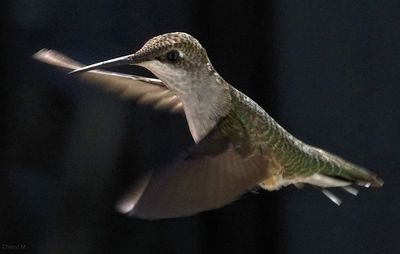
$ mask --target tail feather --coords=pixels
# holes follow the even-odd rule
[[[337,156],[320,149],[313,148],[308,150],[314,158],[318,162],[314,173],[304,178],[300,179],[294,183],[297,187],[303,184],[309,184],[320,190],[327,197],[332,201],[339,206],[341,202],[340,198],[339,198],[326,188],[335,187],[340,187],[345,191],[355,196],[358,196],[358,190],[351,186],[353,185],[357,185],[365,187],[383,187],[384,181],[372,172],[364,168],[349,162]]]
[[[342,189],[351,194],[355,196],[357,196],[359,192],[357,189],[351,186],[345,186],[343,187],[342,188]]]
[[[334,203],[339,206],[341,205],[342,201],[341,199],[329,190],[327,189],[321,188],[320,191]],[[345,186],[341,188],[351,194],[355,196],[359,195],[358,194],[358,190],[350,186]]]
[[[340,171],[337,177],[341,177],[351,181],[356,184],[360,186],[369,187],[382,187],[384,183],[385,182],[374,173],[366,169],[356,165],[350,163],[345,161],[342,162],[340,166]]]
[[[330,191],[326,189],[322,189],[321,192],[333,202],[337,205],[340,206],[342,202],[340,198],[339,198],[331,192]]]
[[[382,187],[385,182],[374,173],[364,168],[349,162],[335,155],[329,153],[320,149],[316,149],[316,152],[326,160],[328,165],[326,168],[322,168],[319,174],[340,180],[352,183],[360,186],[369,187]]]

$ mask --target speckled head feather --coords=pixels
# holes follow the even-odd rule
[[[152,60],[156,59],[162,62],[166,62],[165,56],[169,51],[175,50],[179,52],[180,56],[179,60],[175,64],[175,65],[187,68],[191,67],[195,67],[202,64],[206,64],[209,60],[205,49],[201,45],[197,39],[190,35],[186,33],[180,32],[175,32],[171,33],[168,33],[157,36],[147,41],[143,47],[135,53],[135,56],[144,59]]]

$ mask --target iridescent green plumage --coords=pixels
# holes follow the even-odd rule
[[[293,136],[284,129],[269,115],[257,104],[245,95],[234,88],[230,86],[232,102],[232,109],[226,120],[232,123],[220,123],[234,129],[232,137],[237,136],[241,143],[245,143],[247,148],[256,153],[258,149],[267,150],[275,158],[282,168],[282,180],[284,180],[281,184],[285,185],[289,183],[303,182],[306,178],[316,174],[320,174],[332,177],[362,185],[370,185],[374,187],[382,187],[383,181],[370,171],[346,161],[337,156],[317,148],[307,145]],[[272,190],[280,187],[278,182],[276,186],[271,186]],[[240,128],[236,127],[231,127],[235,125],[241,126]]]

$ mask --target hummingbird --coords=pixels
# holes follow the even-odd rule
[[[204,211],[219,208],[234,201],[247,192],[261,188],[271,192],[289,185],[301,186],[310,185],[318,189],[339,206],[341,200],[328,189],[332,187],[342,188],[355,196],[358,191],[352,186],[375,187],[383,187],[383,180],[370,171],[323,150],[307,144],[296,138],[282,127],[262,108],[254,101],[231,85],[218,74],[211,63],[205,50],[196,38],[186,33],[174,32],[160,35],[150,39],[135,53],[85,66],[69,58],[54,50],[42,49],[33,56],[37,60],[69,70],[70,74],[85,81],[126,97],[134,99],[140,104],[149,104],[156,108],[184,114],[195,144],[184,155],[171,165],[159,170],[150,171],[137,181],[117,205],[120,212],[146,219],[155,219],[188,216]],[[151,78],[106,71],[100,69],[122,65],[136,65],[146,68],[158,78]]]

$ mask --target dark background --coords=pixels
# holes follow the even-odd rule
[[[258,1],[218,1],[210,4],[200,0],[160,1],[98,1],[10,0],[2,1],[1,44],[1,119],[2,123],[0,179],[0,250],[7,253],[209,253],[213,251],[229,253],[400,253],[400,170],[400,132],[400,1]],[[144,170],[164,165],[192,143],[185,120],[180,116],[153,111],[76,81],[53,68],[34,61],[30,56],[43,47],[54,48],[86,64],[134,52],[151,36],[174,31],[185,31],[197,37],[206,49],[215,67],[224,78],[256,101],[293,134],[308,143],[316,145],[376,171],[385,181],[384,189],[365,189],[356,198],[338,190],[345,203],[339,208],[312,187],[301,190],[289,187],[274,193],[247,194],[240,200],[223,208],[186,218],[152,221],[129,218],[115,211],[114,204],[134,179]],[[149,75],[141,69],[124,67],[120,71]],[[8,246],[23,246],[26,250],[10,250]]]

